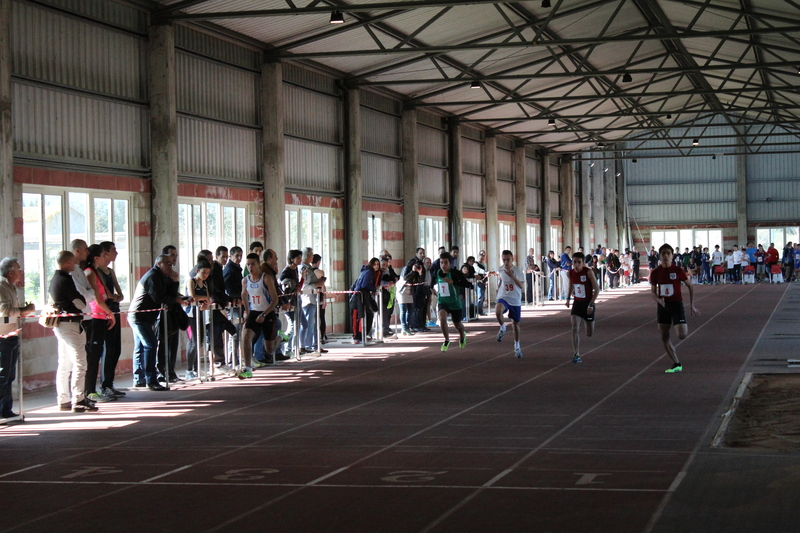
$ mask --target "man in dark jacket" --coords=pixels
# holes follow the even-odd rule
[[[147,387],[153,391],[162,391],[167,389],[158,383],[156,365],[158,340],[154,326],[159,315],[161,306],[181,302],[177,290],[178,273],[173,270],[173,265],[169,256],[161,254],[157,259],[154,267],[147,272],[138,283],[129,310],[129,320],[133,331],[134,345],[133,361],[134,387]]]
[[[98,411],[93,402],[85,398],[85,375],[88,365],[85,347],[86,335],[81,325],[83,312],[86,301],[77,289],[73,279],[70,274],[75,269],[75,255],[69,251],[61,251],[57,257],[58,268],[50,282],[49,293],[53,305],[62,313],[74,314],[75,316],[61,317],[58,325],[53,329],[58,342],[58,364],[56,378],[56,385],[60,411],[86,412],[85,411]]]
[[[238,246],[234,246],[230,248],[230,254],[228,260],[223,269],[223,276],[226,294],[230,300],[232,306],[230,312],[230,318],[240,320],[242,315],[242,291],[243,269],[241,265],[243,254],[242,248]],[[236,360],[240,351],[238,329],[231,335],[231,342],[229,347],[233,356],[233,360]]]
[[[290,351],[295,351],[295,341],[299,335],[295,327],[296,314],[298,311],[299,297],[296,293],[302,288],[300,284],[300,277],[298,271],[299,266],[302,262],[302,252],[299,250],[290,250],[287,255],[287,264],[280,274],[278,280],[281,289],[281,293],[289,295],[282,298],[283,304],[289,306],[286,310],[285,315],[288,323],[284,334],[288,336],[286,349]]]

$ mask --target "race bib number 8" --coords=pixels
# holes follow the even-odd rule
[[[440,297],[450,297],[450,291],[449,284],[445,282],[439,282],[438,285],[438,292]]]
[[[671,284],[667,284],[663,285],[660,285],[660,296],[665,297],[669,297],[674,295],[674,286]]]
[[[574,290],[575,298],[584,299],[586,298],[586,290],[584,285],[574,285]]]

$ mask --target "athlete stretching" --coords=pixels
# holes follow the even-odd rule
[[[685,339],[688,333],[681,288],[681,283],[685,284],[689,291],[689,303],[692,316],[700,316],[699,312],[693,305],[693,286],[685,271],[681,267],[672,265],[673,255],[673,248],[668,244],[664,244],[659,249],[659,266],[650,273],[651,296],[657,303],[657,321],[663,345],[667,353],[674,363],[667,373],[682,372],[682,367],[670,338],[673,325],[679,339]]]
[[[579,333],[581,321],[585,324],[587,337],[592,337],[595,321],[595,301],[599,292],[598,284],[592,269],[585,267],[583,252],[576,252],[572,258],[573,269],[569,271],[569,282],[567,294],[566,306],[570,308],[570,298],[574,295],[574,302],[571,314],[571,324],[572,340],[574,353],[572,363],[581,363]]]

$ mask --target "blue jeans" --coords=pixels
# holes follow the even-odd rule
[[[413,317],[415,314],[413,303],[400,303],[400,317],[402,329],[407,331],[415,326]]]
[[[287,327],[285,333],[288,337],[286,344],[286,346],[282,349],[286,352],[293,352],[295,348],[295,342],[298,336],[295,330],[295,313],[300,312],[296,307],[295,310],[286,312],[285,314],[287,321]]]
[[[0,339],[0,402],[1,412],[0,416],[5,417],[11,414],[13,405],[12,388],[12,384],[16,376],[16,368],[20,353],[19,340],[19,336],[13,336],[8,338]]]
[[[555,282],[556,282],[555,275],[555,271],[554,271],[549,274],[549,280],[548,299],[552,300],[554,298]]]
[[[300,338],[302,347],[308,350],[316,350],[317,344],[317,310],[316,303],[305,305],[302,309]]]
[[[476,311],[480,316],[485,314],[483,307],[485,302],[486,292],[486,285],[481,283],[475,283],[476,301]]]
[[[157,350],[158,339],[152,323],[139,323],[131,322],[134,342],[133,365],[134,384],[146,383],[148,385],[158,385],[156,368]]]

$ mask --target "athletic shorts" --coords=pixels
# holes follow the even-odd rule
[[[450,309],[447,305],[443,304],[438,304],[438,310],[441,311],[443,310],[451,316],[454,323],[462,322],[463,314],[463,309]]]
[[[267,315],[262,323],[257,322],[258,317],[263,313],[256,311],[250,311],[246,321],[245,328],[249,329],[257,333],[261,333],[265,341],[273,341],[277,336],[277,326],[278,322],[276,313],[273,311]]]
[[[587,322],[593,322],[595,319],[596,309],[594,304],[590,304],[593,310],[593,314],[588,314],[589,300],[574,300],[572,307],[571,315],[580,317]]]
[[[685,324],[686,320],[684,306],[682,301],[674,301],[670,302],[666,302],[666,307],[659,304],[657,306],[657,323],[660,324],[674,325]]]
[[[503,299],[499,299],[497,303],[503,306],[504,310],[503,313],[508,312],[509,316],[514,322],[519,323],[521,320],[521,306],[514,306],[510,305]]]

